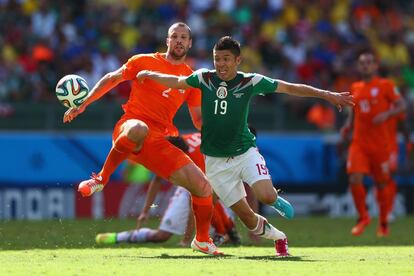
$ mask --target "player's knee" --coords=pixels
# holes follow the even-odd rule
[[[211,195],[212,194],[212,190],[209,182],[205,176],[202,176],[199,181],[199,185],[201,193],[201,195],[199,196],[207,197]]]
[[[270,193],[261,195],[259,199],[263,204],[269,205],[273,204],[276,200],[277,199],[277,195],[275,191],[274,193]]]
[[[255,194],[257,199],[264,204],[269,205],[273,204],[277,199],[277,193],[276,188],[275,190],[271,184],[270,188],[268,187],[261,187],[261,189],[258,189],[258,187],[256,187]]]
[[[137,143],[141,141],[147,136],[149,129],[147,125],[143,123],[137,123],[132,126],[126,131],[126,134],[129,139]]]

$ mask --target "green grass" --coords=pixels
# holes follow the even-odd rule
[[[392,225],[390,237],[379,239],[375,237],[376,225],[375,220],[361,237],[353,237],[348,233],[355,221],[348,219],[332,219],[322,218],[300,218],[290,221],[279,219],[272,219],[273,224],[288,234],[291,253],[293,257],[282,259],[274,258],[274,250],[270,242],[264,240],[260,245],[251,245],[243,238],[245,245],[240,247],[222,247],[227,256],[218,258],[203,255],[184,248],[177,248],[178,236],[163,244],[100,246],[94,245],[94,237],[96,233],[134,228],[134,220],[118,220],[96,221],[85,220],[77,221],[0,222],[0,275],[164,275],[379,275],[414,275],[414,241],[413,237],[414,221],[413,217],[396,220]],[[152,220],[151,225],[156,225],[158,221]]]

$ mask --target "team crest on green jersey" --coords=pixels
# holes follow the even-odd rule
[[[223,86],[221,86],[217,89],[216,94],[219,99],[223,99],[227,97],[228,91],[227,93],[227,88]]]

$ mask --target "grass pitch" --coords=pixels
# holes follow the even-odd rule
[[[292,257],[280,259],[274,257],[274,250],[270,242],[265,240],[260,245],[253,245],[248,242],[245,231],[242,230],[244,245],[239,247],[221,247],[227,255],[223,257],[212,257],[193,252],[189,248],[177,248],[178,236],[163,244],[99,246],[94,245],[95,234],[101,232],[126,230],[134,227],[135,220],[78,221],[0,222],[0,275],[175,275],[388,275],[414,275],[414,241],[413,237],[414,219],[411,217],[398,220],[391,225],[391,237],[379,239],[375,237],[376,225],[375,220],[361,237],[352,237],[349,233],[354,221],[349,219],[311,218],[300,218],[289,221],[278,218],[271,220],[273,224],[288,234]],[[149,226],[155,226],[158,222],[154,219]]]

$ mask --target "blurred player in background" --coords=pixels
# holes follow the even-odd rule
[[[149,187],[143,209],[137,219],[137,227],[133,230],[116,233],[105,233],[96,235],[96,241],[98,244],[133,243],[156,242],[164,242],[170,239],[173,234],[184,236],[179,245],[187,247],[190,243],[194,228],[193,215],[190,208],[191,202],[190,192],[179,186],[172,197],[159,225],[158,229],[141,228],[142,223],[149,219],[149,211],[164,180],[160,176],[155,176],[152,180]],[[225,235],[229,234],[230,241],[233,243],[240,243],[240,239],[236,230],[235,225],[231,218],[226,214],[223,207],[220,202],[216,200],[214,206],[212,225],[214,227],[216,234],[214,239],[215,243],[223,244]],[[167,138],[171,143],[186,153],[203,172],[205,171],[204,157],[200,150],[201,138],[200,133],[193,133],[180,136]]]
[[[193,72],[184,62],[187,54],[192,45],[191,30],[185,23],[175,23],[169,29],[166,41],[167,53],[142,54],[133,56],[120,68],[105,75],[91,90],[86,100],[79,107],[69,109],[64,116],[64,122],[70,122],[83,112],[85,108],[123,81],[132,81],[132,86],[129,100],[123,107],[125,113],[116,125],[113,134],[113,145],[101,170],[97,175],[93,174],[91,178],[80,183],[78,189],[83,196],[89,196],[98,191],[102,190],[117,167],[127,158],[143,165],[157,175],[187,189],[192,195],[192,206],[194,211],[196,228],[196,236],[193,241],[192,248],[207,254],[217,255],[222,254],[216,247],[209,236],[209,229],[213,209],[211,188],[208,181],[202,172],[191,160],[188,156],[165,139],[166,135],[176,136],[179,132],[173,124],[173,118],[182,104],[186,101],[188,105],[193,123],[198,130],[201,126],[200,93],[197,89],[180,90],[168,88],[149,80],[142,83],[135,79],[138,72],[145,69],[186,76]]]
[[[344,105],[352,105],[352,97],[348,92],[338,93],[317,89],[307,85],[295,84],[273,79],[257,74],[249,74],[237,71],[241,58],[240,43],[228,36],[220,38],[214,47],[213,52],[215,70],[200,69],[188,77],[179,77],[156,72],[142,71],[137,75],[138,79],[143,80],[147,78],[157,81],[168,87],[186,89],[193,87],[202,89],[202,141],[201,148],[206,157],[206,174],[215,192],[226,206],[230,207],[240,218],[249,230],[255,234],[274,241],[277,256],[288,256],[288,244],[286,235],[267,222],[265,218],[254,212],[247,203],[243,181],[251,186],[258,200],[273,207],[283,216],[289,218],[293,217],[293,207],[285,200],[280,197],[273,185],[264,159],[256,147],[255,137],[248,128],[247,122],[250,99],[254,96],[259,94],[280,92],[300,96],[310,96],[322,98],[332,103],[340,108]]]
[[[392,188],[395,184],[392,179],[390,170],[391,140],[395,142],[396,133],[390,133],[390,119],[394,119],[405,111],[405,103],[391,79],[377,77],[378,64],[375,54],[369,50],[364,50],[358,57],[358,70],[361,76],[362,80],[352,84],[351,91],[354,97],[356,105],[353,112],[351,111],[347,121],[340,134],[345,137],[353,130],[347,163],[347,170],[349,177],[350,188],[359,217],[357,223],[351,230],[352,235],[359,235],[363,233],[366,227],[371,222],[366,205],[366,192],[363,182],[364,175],[368,175],[373,177],[376,189],[376,196],[379,207],[379,225],[377,231],[377,237],[389,235],[388,214],[391,207]]]

